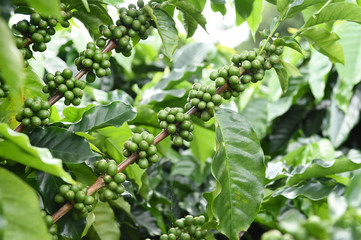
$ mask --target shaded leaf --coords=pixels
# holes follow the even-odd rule
[[[204,127],[197,124],[194,124],[194,128],[193,132],[194,138],[191,142],[190,147],[192,152],[194,156],[200,160],[201,164],[204,164],[209,157],[213,155],[215,144],[215,134],[214,130],[208,129]],[[204,141],[204,139],[208,139],[208,141]]]
[[[247,19],[251,14],[253,10],[253,6],[254,0],[250,0],[238,1],[236,0],[234,1],[236,13],[238,13],[243,19]]]
[[[15,132],[8,128],[7,124],[0,124],[0,156],[3,158],[15,161],[27,166],[47,172],[60,177],[66,181],[71,183],[74,182],[70,175],[65,172],[62,166],[61,159],[53,158],[49,150],[45,148],[39,148],[31,146],[28,136],[24,134]]]
[[[262,139],[266,134],[267,122],[268,110],[267,106],[268,102],[268,100],[264,98],[252,98],[250,102],[242,112],[242,116],[246,119],[255,132],[256,132],[258,139]]]
[[[295,16],[296,14],[313,5],[319,4],[321,3],[325,3],[328,1],[326,0],[301,0],[299,1],[295,0],[291,5],[289,10],[288,11],[286,18],[291,18]]]
[[[263,161],[263,153],[255,133],[250,127],[247,122],[241,115],[226,109],[219,109],[215,115],[217,148],[212,165],[212,172],[217,181],[217,187],[213,193],[220,193],[216,196],[213,196],[212,209],[214,215],[219,221],[218,230],[224,234],[230,239],[239,239],[238,232],[247,230],[257,214],[263,197],[263,187],[265,167]]]
[[[48,127],[46,128],[39,128],[35,129],[30,133],[29,137],[32,144],[36,146],[41,147],[48,148],[51,153],[55,157],[62,159],[66,163],[81,163],[96,155],[91,151],[88,143],[85,139],[66,129],[57,127]]]
[[[40,240],[38,239],[50,240],[51,236],[48,232],[47,227],[40,212],[39,205],[39,201],[36,194],[32,188],[15,175],[4,168],[0,168],[0,204],[2,209],[1,213],[1,217],[6,221],[4,229],[1,236],[3,240],[21,240],[25,239],[32,240]]]
[[[124,122],[134,119],[136,115],[135,109],[130,105],[126,104],[122,102],[113,102],[112,104],[106,105],[95,106],[86,111],[83,115],[82,119],[74,125],[71,125],[69,129],[76,132],[79,131],[93,131],[93,130],[109,126],[121,127]]]
[[[343,49],[339,41],[338,40],[340,39],[338,35],[334,32],[330,33],[329,31],[324,28],[313,28],[306,31],[302,32],[301,36],[305,37],[316,50],[329,57],[330,61],[335,63],[338,62],[344,64],[345,60],[344,59],[344,54]]]
[[[262,22],[263,3],[263,0],[254,0],[253,3],[253,9],[251,13],[247,19],[246,18],[248,25],[249,26],[252,32],[253,36],[255,35],[261,22]]]

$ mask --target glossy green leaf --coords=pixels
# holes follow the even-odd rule
[[[85,112],[94,106],[94,104],[89,104],[88,106],[81,108],[70,106],[64,109],[63,112],[64,118],[59,121],[63,122],[68,122],[75,123],[81,120],[82,117],[84,113]]]
[[[290,152],[280,160],[285,163],[286,161],[287,165],[294,166],[296,166],[301,164],[305,164],[310,162],[314,159],[322,159],[325,161],[330,161],[334,159],[335,157],[335,151],[333,147],[331,142],[327,139],[322,139],[322,140],[302,146]]]
[[[345,64],[336,64],[336,68],[338,73],[340,77],[340,80],[337,85],[334,89],[336,104],[346,113],[350,102],[351,98],[353,94],[353,87],[361,81],[361,72],[359,68],[361,64],[361,25],[354,23],[350,23],[344,22],[338,26],[336,32],[341,37],[340,42],[344,50],[345,56]]]
[[[335,102],[332,102],[330,109],[330,115],[329,119],[328,128],[324,131],[329,137],[331,141],[335,147],[339,147],[347,138],[351,131],[356,125],[359,121],[360,117],[361,105],[361,85],[359,85],[354,89],[354,94],[348,107],[347,114],[342,111],[336,106]]]
[[[279,46],[285,46],[293,49],[301,53],[302,55],[302,50],[300,45],[298,41],[292,37],[286,36],[287,37],[279,38],[275,39],[273,43],[274,45]]]
[[[344,187],[342,185],[335,182],[334,181],[322,182],[315,180],[311,180],[303,184],[295,186],[288,186],[284,187],[279,190],[278,190],[272,194],[272,197],[276,197],[280,195],[288,199],[294,199],[297,197],[302,196],[310,199],[314,201],[317,201],[328,197],[331,192],[338,192],[340,193],[344,191]]]
[[[206,4],[207,0],[186,0],[195,6],[200,12],[202,12]]]
[[[29,135],[30,141],[32,145],[40,147],[48,148],[54,157],[60,158],[63,162],[68,163],[81,163],[96,155],[91,151],[88,143],[85,139],[66,129],[57,127],[48,127],[46,128],[38,128],[33,130]]]
[[[161,9],[151,9],[147,4],[144,8],[151,17],[154,20],[157,27],[158,33],[162,41],[165,51],[165,55],[170,59],[172,59],[172,56],[175,50],[178,45],[178,32],[176,28],[175,27],[175,23],[172,17],[165,11]]]
[[[4,168],[0,168],[0,203],[2,208],[2,212],[1,214],[5,221],[5,227],[2,236],[2,240],[21,240],[25,239],[32,240],[40,240],[38,239],[50,240],[51,236],[48,232],[47,227],[40,212],[39,205],[39,201],[36,194],[32,188],[15,175]]]
[[[22,56],[20,52],[17,48],[15,44],[13,36],[10,30],[5,21],[1,17],[0,22],[0,52],[3,54],[0,54],[0,70],[5,83],[7,84],[11,90],[9,92],[9,96],[12,102],[12,108],[17,109],[21,106],[22,102],[21,89],[22,84],[24,80],[23,65],[23,60]],[[0,103],[2,106],[2,100]]]
[[[336,63],[340,63],[344,64],[345,60],[344,59],[344,54],[343,49],[339,41],[339,37],[336,33],[332,32],[332,33],[325,29],[326,28],[313,28],[303,32],[302,33],[301,35],[306,38],[315,49],[325,55],[329,57],[330,61]]]
[[[324,161],[320,159],[316,159],[307,164],[297,166],[290,174],[287,180],[287,186],[294,185],[302,181],[313,178],[321,177],[338,173],[346,172],[354,170],[361,168],[361,161],[353,161],[345,157],[341,157],[332,161]]]
[[[64,180],[68,182],[74,182],[68,173],[66,173],[62,167],[62,163],[60,159],[53,158],[49,150],[45,148],[40,148],[31,146],[28,136],[24,134],[15,132],[10,129],[6,124],[0,124],[0,135],[3,140],[0,143],[0,156],[3,158],[15,161],[27,166],[47,172],[60,177]]]
[[[108,203],[99,202],[94,210],[95,217],[95,221],[93,225],[94,229],[98,236],[100,240],[119,240],[120,238],[120,231],[118,225],[116,224],[115,219],[114,213],[112,209],[109,205]]]
[[[109,25],[113,24],[113,22],[107,11],[101,4],[97,3],[89,3],[89,7],[90,11],[89,13],[87,10],[81,2],[77,2],[74,7],[78,10],[73,12],[73,16],[81,21],[84,25],[90,32],[93,36],[98,37],[102,36],[101,35],[98,29],[100,25]]]
[[[217,187],[213,193],[220,193],[214,198],[211,206],[215,217],[219,222],[217,229],[231,240],[236,239],[240,239],[238,235],[240,231],[246,231],[253,221],[259,210],[260,204],[262,200],[264,188],[265,167],[263,161],[263,153],[255,133],[250,127],[245,119],[239,113],[224,109],[219,109],[215,115],[217,148],[212,165],[212,172],[217,181]]]
[[[206,24],[207,22],[205,18],[202,14],[195,6],[184,0],[180,0],[175,3],[176,8],[182,12],[185,29],[187,33],[187,38],[193,36],[193,35],[199,24],[205,31],[206,29]]]
[[[331,70],[332,64],[328,59],[328,58],[317,51],[313,51],[311,57],[309,64],[309,84],[313,95],[319,102],[324,97],[324,93],[328,74]]]
[[[283,66],[283,67],[287,72],[289,76],[291,76],[295,77],[300,76],[302,75],[298,69],[297,67],[292,64],[287,62],[282,59],[281,58],[281,63]]]
[[[357,172],[352,178],[349,185],[347,187],[345,193],[345,197],[349,205],[356,208],[360,206],[361,196],[361,190],[360,186],[361,182],[361,176],[360,172]]]
[[[130,105],[126,104],[122,102],[113,102],[112,104],[106,105],[95,106],[86,111],[83,115],[82,119],[78,122],[70,127],[69,129],[75,132],[80,131],[92,131],[101,128],[111,126],[120,127],[125,122],[134,119],[136,115],[135,109]]]
[[[280,83],[281,89],[282,87],[282,91],[284,94],[286,93],[288,88],[288,84],[289,76],[287,71],[283,66],[280,68],[275,68],[275,70],[277,74]]]
[[[349,2],[339,2],[335,3],[332,3],[323,8],[322,9],[319,13],[315,14],[308,19],[305,24],[304,27],[310,27],[318,24],[325,23],[330,21],[343,20],[350,21],[358,23],[361,23],[361,7],[353,3]]]
[[[35,11],[46,15],[50,15],[56,17],[56,18],[60,18],[60,1],[58,0],[26,0],[27,4],[29,4],[29,6],[33,7]]]
[[[87,0],[81,0],[83,4],[83,5],[87,11],[87,12],[91,12],[90,11],[89,5]]]

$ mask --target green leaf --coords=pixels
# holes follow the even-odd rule
[[[59,121],[64,122],[68,122],[75,123],[79,121],[82,117],[84,113],[85,112],[91,108],[94,107],[94,104],[89,104],[88,106],[81,108],[70,106],[64,109],[63,112],[64,118]]]
[[[211,1],[211,8],[213,12],[219,12],[224,16],[226,14],[227,10],[225,6],[225,2],[219,3],[216,2],[218,1]]]
[[[39,128],[35,129],[30,133],[29,137],[32,144],[36,146],[41,147],[48,148],[54,157],[60,158],[63,162],[68,163],[81,163],[96,155],[91,151],[88,143],[85,139],[66,129],[57,127],[48,127],[46,128]]]
[[[359,85],[354,89],[354,94],[349,105],[348,109],[346,114],[337,107],[334,101],[332,103],[330,109],[330,115],[329,119],[328,128],[324,131],[329,137],[331,141],[335,147],[339,147],[344,141],[346,141],[351,131],[358,123],[360,118],[361,104],[361,85]]]
[[[333,21],[340,20],[353,21],[351,22],[361,23],[361,7],[353,3],[349,2],[339,2],[335,3],[332,3],[323,8],[322,9],[319,13],[315,14],[308,19],[305,24],[304,27],[308,28],[319,24],[328,22]]]
[[[295,186],[286,186],[278,190],[272,194],[272,197],[282,196],[288,199],[295,199],[295,198],[300,196],[308,198],[314,201],[317,201],[328,197],[331,192],[341,192],[345,189],[342,185],[337,183],[333,181],[322,182],[315,180],[311,180],[303,184]]]
[[[73,12],[73,16],[81,21],[84,25],[90,32],[96,38],[101,36],[98,29],[100,25],[109,25],[113,24],[113,22],[107,11],[102,5],[98,3],[89,3],[89,7],[90,11],[89,13],[87,10],[81,2],[76,2],[76,4],[74,7],[78,10]]]
[[[277,74],[283,94],[287,93],[289,76],[287,71],[283,66],[280,68],[275,68],[275,70]]]
[[[264,0],[254,0],[253,3],[253,9],[251,13],[247,19],[246,18],[248,25],[249,26],[252,32],[253,36],[255,35],[261,22],[262,22],[263,1]],[[238,2],[237,0],[236,2]]]
[[[69,129],[76,132],[81,131],[92,131],[101,128],[111,126],[120,127],[125,122],[134,119],[136,115],[135,109],[130,105],[126,104],[122,102],[114,102],[108,105],[95,106],[91,108],[84,113],[82,119],[77,123],[69,127]]]
[[[281,21],[286,18],[287,13],[288,8],[289,10],[291,0],[277,0],[277,9],[279,13]]]
[[[327,139],[322,139],[322,140],[302,146],[293,151],[290,152],[280,160],[283,162],[285,162],[290,166],[296,166],[301,164],[305,164],[310,162],[314,159],[322,159],[326,161],[330,161],[334,159],[335,157],[335,151],[333,147],[331,142]]]
[[[345,157],[341,157],[332,161],[324,161],[320,159],[316,159],[307,164],[298,166],[293,170],[287,180],[287,186],[294,185],[302,181],[313,178],[321,177],[338,173],[346,172],[358,169],[361,167],[361,162],[357,161],[353,161]]]
[[[281,63],[283,66],[283,67],[287,72],[289,76],[291,76],[295,77],[300,76],[302,75],[298,69],[297,67],[292,64],[287,62],[282,59],[281,58]]]
[[[282,38],[277,38],[273,43],[274,45],[279,46],[285,46],[293,49],[301,53],[302,55],[302,50],[300,45],[298,41],[292,37],[287,36]]]
[[[22,239],[33,240],[46,239],[50,240],[51,236],[48,232],[47,227],[40,212],[39,205],[39,201],[37,196],[33,189],[14,174],[3,168],[0,168],[0,204],[2,209],[1,216],[6,221],[6,225],[1,236],[3,240],[24,240]]]
[[[345,56],[345,65],[336,64],[336,68],[340,78],[336,87],[333,89],[334,91],[336,103],[344,112],[347,112],[348,106],[350,102],[351,98],[353,94],[353,87],[361,81],[361,72],[359,68],[361,64],[361,26],[357,24],[353,23],[344,22],[338,26],[336,30],[337,34],[341,37],[340,42],[344,50]]]
[[[361,176],[360,172],[357,172],[352,178],[349,185],[347,187],[345,193],[345,197],[349,205],[356,208],[360,207],[361,195],[361,190],[360,186],[361,182]]]
[[[3,158],[15,161],[27,166],[33,167],[33,168],[41,170],[60,177],[65,181],[72,183],[75,181],[66,173],[62,167],[62,163],[60,159],[53,158],[49,150],[45,148],[39,148],[31,146],[28,136],[24,134],[15,132],[10,129],[6,124],[0,124],[0,156]]]
[[[245,119],[238,113],[225,109],[219,109],[215,115],[217,148],[212,165],[212,172],[217,181],[217,187],[213,193],[220,193],[213,199],[212,208],[214,215],[219,222],[217,229],[231,240],[239,239],[239,232],[247,230],[257,214],[262,200],[264,189],[265,167],[263,161],[264,156],[258,140],[255,133],[250,127]]]
[[[247,19],[251,14],[253,10],[254,5],[253,5],[255,0],[246,0],[240,1],[234,0],[235,7],[236,13],[238,13],[242,18],[247,20]],[[257,12],[257,9],[256,10]]]
[[[331,62],[336,63],[338,62],[343,64],[345,63],[344,56],[343,48],[338,40],[340,39],[338,35],[334,32],[330,33],[329,31],[324,28],[313,28],[306,31],[302,32],[302,36],[306,38],[309,43],[318,51],[327,56],[328,56]]]
[[[204,8],[207,1],[208,0],[188,0],[187,1],[192,3],[190,4],[192,4],[201,12],[202,12]]]
[[[124,124],[120,128],[110,127],[99,129],[93,132],[93,136],[97,139],[93,143],[104,153],[108,154],[114,160],[119,163],[125,159],[123,155],[122,156],[124,142],[128,140],[133,135],[128,125]]]
[[[83,5],[89,14],[90,10],[89,5],[87,0],[81,0],[83,4]]]
[[[26,0],[27,4],[32,7],[33,7],[35,11],[45,15],[49,15],[59,18],[61,17],[60,12],[60,1],[58,0]]]
[[[204,127],[197,124],[194,124],[194,128],[193,135],[194,133],[194,138],[191,142],[190,146],[191,150],[195,157],[199,159],[202,165],[203,164],[204,164],[209,157],[213,155],[215,144],[215,134],[214,130],[208,129]],[[204,139],[209,139],[208,141],[204,141]]]
[[[328,75],[332,67],[332,63],[328,60],[327,56],[323,55],[317,51],[313,51],[311,57],[309,64],[309,86],[310,84],[311,91],[315,98],[319,101],[323,99],[324,95],[325,88]],[[347,67],[347,62],[346,65]]]
[[[207,22],[205,18],[199,10],[193,5],[186,1],[182,0],[181,0],[179,1],[178,1],[174,4],[178,10],[179,10],[183,13],[184,23],[185,29],[187,33],[187,38],[192,37],[199,24],[206,32],[206,24]]]
[[[108,203],[99,202],[94,210],[95,217],[95,221],[93,225],[94,229],[98,236],[100,240],[119,240],[120,238],[120,231],[118,225],[116,224],[115,219],[114,213],[112,209],[109,205]]]
[[[165,11],[161,9],[151,9],[147,4],[144,8],[144,9],[151,17],[154,20],[157,27],[158,33],[162,41],[165,51],[165,55],[171,60],[172,60],[172,56],[175,50],[178,45],[178,32],[176,28],[175,27],[175,23],[172,17]]]
[[[326,0],[303,0],[299,1],[295,0],[291,5],[289,10],[288,11],[286,18],[293,18],[296,14],[313,5],[319,4],[321,3],[325,3],[328,1]]]
[[[24,98],[31,98],[37,96],[42,97],[42,99],[46,100],[46,95],[42,92],[42,88],[44,85],[44,83],[34,71],[29,67],[25,69],[25,77],[24,81],[20,87],[19,94],[20,100],[20,104],[22,104]],[[1,104],[0,113],[0,122],[12,123],[9,125],[13,128],[19,124],[15,119],[15,115],[21,110],[21,106],[16,104],[16,98],[11,98],[9,99],[0,99],[0,106]],[[15,82],[12,78],[12,82]],[[14,89],[11,86],[10,89]]]
[[[22,104],[21,87],[24,79],[23,66],[23,60],[22,56],[20,52],[17,48],[12,34],[10,30],[4,20],[0,18],[0,53],[0,71],[3,78],[5,82],[10,87],[9,96],[12,102],[12,109],[19,109]]]
[[[266,134],[267,125],[268,107],[267,109],[268,100],[264,98],[252,98],[250,102],[242,112],[242,116],[246,119],[255,132],[256,132],[258,139],[262,139]]]

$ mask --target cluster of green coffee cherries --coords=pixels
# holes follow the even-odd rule
[[[73,75],[72,69],[67,68],[62,71],[58,71],[54,74],[48,72],[45,77],[47,83],[42,89],[44,93],[48,93],[52,96],[59,92],[64,95],[65,101],[64,99],[64,104],[68,106],[68,105],[72,104],[76,106],[80,105],[82,96],[84,95],[83,89],[85,88],[86,84],[84,81],[76,79]]]
[[[52,240],[58,240],[58,235],[57,237],[58,230],[57,226],[54,222],[54,220],[52,216],[47,214],[46,211],[42,210],[41,209],[41,213],[44,219],[48,229],[48,231],[52,236]]]
[[[32,58],[33,54],[33,50],[34,51],[44,52],[47,48],[46,44],[51,40],[51,36],[55,34],[55,27],[58,23],[58,20],[50,16],[45,16],[35,12],[30,15],[30,22],[27,20],[22,20],[12,26],[16,35],[16,43],[17,47],[21,50],[25,60]],[[60,4],[62,20],[60,22],[61,26],[66,28],[70,26],[69,19],[72,18],[72,12],[66,10],[67,6],[63,3]],[[30,49],[30,45],[24,46],[24,45],[31,40],[32,45],[32,51]],[[25,65],[27,66],[29,62],[25,61]]]
[[[194,129],[193,123],[189,114],[185,113],[183,108],[170,108],[168,107],[163,110],[159,111],[157,116],[161,128],[166,130],[170,135],[173,145],[178,146],[176,147],[181,147],[185,141],[189,142],[193,140],[193,136],[192,132]]]
[[[4,98],[8,97],[9,91],[9,87],[4,81],[0,72],[0,98]]]
[[[222,99],[221,95],[217,94],[217,88],[213,85],[208,85],[197,83],[195,83],[190,91],[188,95],[187,102],[185,106],[185,110],[187,111],[193,107],[197,107],[199,109],[198,110],[195,114],[195,116],[200,117],[202,120],[207,121],[214,115],[214,109],[222,103]]]
[[[90,83],[94,82],[96,78],[96,76],[100,78],[105,76],[109,76],[111,74],[110,65],[110,61],[109,61],[111,54],[111,52],[108,53],[102,52],[102,50],[96,46],[96,44],[92,42],[89,42],[86,47],[86,50],[85,50],[81,52],[79,57],[75,59],[75,66],[76,64],[78,70],[80,70],[84,68],[89,69],[89,70],[86,76],[86,81]]]
[[[31,126],[32,128],[49,124],[50,120],[49,121],[50,111],[50,105],[47,100],[43,100],[39,97],[33,97],[35,98],[30,98],[26,99],[24,103],[24,107],[22,109],[16,116],[16,120],[21,123],[25,126]]]
[[[75,185],[69,185],[65,184],[60,186],[59,189],[59,193],[55,195],[54,201],[59,204],[62,204],[68,201],[70,201],[71,202],[73,206],[75,211],[72,211],[73,218],[76,219],[85,218],[87,217],[89,212],[93,211],[93,204],[95,203],[95,199],[93,196],[87,195],[87,188],[84,184],[80,183],[76,183]]]
[[[115,161],[113,160],[105,161],[107,160],[99,160],[94,163],[95,171],[98,174],[102,175],[105,185],[105,187],[101,188],[98,193],[99,193],[99,200],[105,202],[111,200],[117,200],[119,197],[119,195],[125,192],[125,187],[121,184],[125,182],[126,178],[125,174],[121,173],[122,172],[117,173],[117,165]]]
[[[194,217],[190,215],[188,215],[184,218],[183,218],[176,220],[173,227],[169,229],[167,234],[162,234],[159,239],[162,240],[196,240],[194,239],[200,240],[204,240],[206,236],[207,232],[207,230],[202,229],[201,225],[202,226],[205,222],[205,218],[204,216]],[[146,240],[150,240],[148,237]]]
[[[138,158],[136,162],[139,166],[140,168],[145,169],[151,164],[156,163],[160,160],[157,154],[157,149],[155,145],[153,145],[154,139],[155,139],[154,135],[149,133],[145,131],[144,130],[141,134],[137,133],[136,133],[124,143],[124,147],[123,154],[125,157],[129,157],[131,154],[136,153],[138,154]]]

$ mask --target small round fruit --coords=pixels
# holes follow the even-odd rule
[[[251,62],[247,60],[245,61],[243,61],[242,64],[243,69],[248,70],[250,70],[252,66]]]
[[[138,164],[140,168],[145,169],[149,166],[149,162],[148,161],[146,158],[143,158],[138,160]]]
[[[114,181],[119,184],[125,182],[126,178],[126,175],[120,172],[118,173],[114,176]]]

